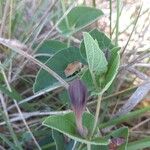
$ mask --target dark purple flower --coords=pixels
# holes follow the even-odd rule
[[[72,81],[69,86],[69,89],[68,89],[71,101],[71,106],[75,114],[76,119],[76,123],[78,131],[80,134],[80,135],[84,136],[85,135],[84,131],[85,132],[82,125],[82,116],[86,106],[87,98],[87,89],[83,82],[81,80],[77,79],[73,81]]]

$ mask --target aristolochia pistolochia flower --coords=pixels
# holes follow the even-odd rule
[[[82,121],[82,116],[86,106],[87,98],[87,89],[83,82],[81,80],[77,79],[73,81],[70,84],[69,89],[68,89],[71,101],[71,106],[75,114],[76,120],[77,129],[80,135],[82,136],[86,136],[87,132],[86,129],[83,128]]]

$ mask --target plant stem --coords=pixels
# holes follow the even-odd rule
[[[118,46],[118,41],[119,27],[119,19],[120,5],[120,0],[117,0],[117,12],[116,25],[116,33],[115,46]]]
[[[10,7],[9,20],[9,31],[8,35],[9,39],[11,38],[11,34],[12,22],[12,14],[13,4],[13,0],[10,0]]]
[[[91,144],[87,144],[87,150],[91,150]]]
[[[142,7],[141,5],[137,18],[135,19],[135,23],[131,33],[125,46],[121,54],[122,57],[127,47],[130,40],[132,36],[134,31],[135,31],[135,29],[138,19],[139,19],[142,8]]]
[[[131,87],[121,91],[115,93],[102,98],[102,100],[107,100],[111,99],[116,96],[126,93],[130,92],[130,91],[134,90],[139,86],[135,86]],[[95,104],[97,101],[98,100],[93,100],[95,101],[92,101],[87,104],[88,106],[91,105]]]
[[[96,89],[97,91],[98,89],[98,87],[95,76],[92,72],[91,70],[90,74],[91,73],[92,80]]]
[[[5,120],[8,127],[10,133],[16,146],[17,149],[18,147],[18,150],[23,150],[21,146],[19,141],[18,140],[16,135],[11,125],[9,117],[6,106],[3,95],[0,93],[0,99],[4,114],[4,120]]]
[[[65,14],[66,10],[64,0],[61,0],[62,10],[63,10],[63,14]],[[69,24],[67,15],[66,14],[65,20],[67,28],[69,29]]]
[[[66,10],[66,9],[65,5],[64,0],[61,0],[62,10],[63,10],[63,14],[65,14]],[[66,14],[65,20],[67,28],[68,30],[70,27],[67,15]],[[69,35],[67,44],[69,48],[70,44],[70,40],[71,42],[70,36],[71,35]]]
[[[1,102],[5,116],[6,123],[10,132],[10,134],[11,134],[15,144],[16,144],[16,147],[20,150],[22,150],[21,144],[20,144],[14,131],[12,126],[11,125],[9,117],[7,110],[6,104],[4,100],[3,96],[0,92],[0,96]],[[10,87],[5,73],[2,67],[1,72],[4,78],[4,80],[7,86],[9,91],[10,91]],[[0,63],[1,65],[1,61]]]
[[[5,6],[3,16],[1,21],[0,32],[0,37],[2,37],[3,33],[5,33],[4,31],[5,27],[4,29],[5,25],[5,24],[7,17],[7,13],[9,9],[10,1],[11,0],[7,0]]]
[[[112,0],[110,0],[109,4],[110,12],[110,17],[109,15],[110,23],[110,40],[112,37],[112,32],[111,34],[112,24]]]
[[[84,145],[85,144],[81,143],[78,148],[78,150],[82,150],[82,149]]]
[[[97,101],[97,105],[96,109],[95,118],[94,124],[91,136],[93,136],[94,132],[95,132],[98,121],[98,120],[100,109],[102,97],[102,95],[99,95]]]
[[[120,10],[119,14],[119,18],[121,16],[124,6],[125,5],[123,5]],[[115,33],[116,27],[116,22],[115,25],[111,32],[111,35],[113,35],[114,31]],[[120,33],[121,32],[117,33],[120,34]]]
[[[15,104],[17,107],[17,109],[22,118],[23,121],[27,129],[31,135],[31,136],[33,139],[38,149],[41,150],[41,149],[35,138],[32,133],[25,120],[19,107],[16,100],[15,99],[13,100]],[[5,73],[3,69],[1,69],[2,74],[4,78],[4,80],[6,84],[9,91],[12,92],[11,88],[8,81]],[[16,144],[19,146],[20,146],[19,149],[21,149],[21,147],[22,146],[18,145],[19,143],[19,141],[16,141],[15,145]],[[8,118],[6,114],[7,119],[6,117],[7,121],[9,118],[9,115]],[[10,121],[9,119],[9,124],[8,125],[10,124],[11,127]],[[7,106],[3,106],[4,108]],[[17,136],[15,139],[17,140]],[[11,129],[10,131],[12,132]],[[1,61],[0,63],[1,65]]]
[[[93,7],[96,7],[96,0],[92,0],[92,3]]]

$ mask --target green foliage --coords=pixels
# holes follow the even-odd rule
[[[122,116],[117,117],[112,119],[105,123],[103,123],[99,125],[99,129],[105,128],[110,126],[120,124],[120,123],[134,118],[138,117],[143,114],[143,113],[148,112],[150,111],[150,107],[145,107],[147,108],[140,109],[136,111],[130,112]]]
[[[84,39],[84,43],[86,51],[87,60],[89,67],[90,72],[94,74],[101,75],[101,74],[106,72],[107,70],[107,64],[108,64],[104,54],[102,50],[100,49],[98,44],[97,41],[92,38],[89,33],[84,33],[83,35]]]
[[[119,66],[120,62],[119,50],[120,48],[114,46],[109,38],[103,33],[95,29],[90,32],[89,31],[88,38],[86,34],[86,39],[84,36],[84,41],[82,41],[80,47],[80,51],[83,57],[87,60],[89,67],[90,73],[88,70],[83,74],[82,79],[86,84],[87,85],[89,90],[93,90],[93,94],[98,94],[103,93],[109,88],[113,81],[118,71]],[[98,73],[96,74],[92,73],[96,70],[100,71],[95,73]],[[95,83],[97,88],[95,91]],[[106,51],[108,51],[108,54],[106,54]],[[92,84],[91,81],[93,81],[93,82]],[[94,82],[93,80],[94,80],[96,81]],[[104,54],[105,52],[105,56]]]
[[[111,51],[111,56],[108,66],[108,71],[106,72],[104,80],[102,82],[102,86],[103,88],[102,93],[106,91],[110,86],[115,78],[118,72],[120,61],[119,48],[113,48]]]
[[[112,138],[123,138],[125,141],[125,143],[120,146],[116,147],[119,149],[117,150],[126,150],[128,139],[128,128],[124,127],[117,129],[113,131],[109,134],[105,136],[106,139],[110,141]],[[91,150],[109,150],[109,145],[91,145]],[[82,149],[85,150],[87,150],[87,148]]]
[[[114,48],[115,46],[114,45],[108,37],[102,32],[97,29],[94,29],[88,33],[91,35],[93,39],[97,41],[98,43],[99,48],[103,51],[106,49],[110,50]],[[86,57],[86,52],[84,42],[84,40],[83,40],[80,45],[81,56],[82,55],[85,59]]]
[[[42,124],[48,127],[56,130],[66,135],[72,139],[73,139],[80,142],[88,144],[101,145],[107,145],[108,143],[109,142],[105,139],[101,138],[94,138],[90,140],[85,138],[81,137],[77,131],[76,125],[75,122],[75,118],[74,113],[71,112],[64,115],[59,115],[51,116],[45,119],[44,123]],[[84,113],[83,118],[83,126],[87,128],[89,132],[92,131],[93,126],[94,118],[91,114],[87,113]]]
[[[114,132],[110,134],[109,137],[111,136],[115,138],[120,138],[118,137],[124,138],[125,142],[125,143],[121,145],[118,149],[119,150],[126,150],[127,149],[128,137],[129,136],[128,129],[127,127],[123,127],[121,128],[114,131],[112,131]]]
[[[65,150],[65,143],[64,145],[65,141],[64,143],[64,138],[63,134],[62,134],[59,132],[55,130],[51,131],[53,132],[52,135],[53,133],[53,138],[55,142],[56,146],[56,150]]]
[[[133,24],[133,29],[126,44],[123,49],[122,56],[131,39],[137,24],[138,18],[148,12],[148,9],[141,13],[141,8],[135,20],[132,15],[131,24],[123,31],[119,31],[119,18],[124,7],[119,12],[119,0],[117,0],[117,12],[116,25],[112,26],[112,1],[110,1],[110,38],[102,32],[96,29],[88,32],[88,26],[103,16],[103,12],[95,7],[79,6],[76,2],[76,7],[72,8],[70,12],[67,12],[74,4],[64,0],[52,2],[46,0],[34,2],[30,1],[25,2],[19,1],[0,0],[0,28],[1,32],[0,55],[0,86],[0,90],[1,96],[0,105],[3,104],[0,110],[0,146],[5,149],[37,149],[36,142],[32,140],[31,132],[34,135],[37,142],[40,146],[42,150],[69,150],[74,149],[87,150],[87,144],[91,144],[91,150],[110,150],[109,145],[112,138],[125,138],[125,143],[116,148],[119,150],[134,150],[150,148],[150,138],[145,136],[145,138],[134,141],[128,143],[128,128],[125,127],[121,128],[123,122],[130,122],[133,118],[137,118],[145,113],[150,111],[150,107],[139,109],[120,116],[112,117],[107,116],[114,105],[114,99],[124,99],[128,97],[127,92],[122,89],[116,92],[116,86],[118,83],[113,84],[111,92],[108,90],[112,84],[118,72],[120,61],[120,48],[117,47],[119,34],[121,34]],[[55,91],[56,87],[62,86],[55,78],[41,68],[37,74],[33,89],[36,93],[32,96],[31,88],[35,75],[28,66],[24,57],[29,61],[31,60],[40,66],[39,61],[45,64],[69,84],[69,82],[77,77],[84,81],[89,91],[89,98],[88,111],[83,114],[83,125],[88,131],[87,137],[82,137],[78,132],[74,113],[71,112],[66,114],[60,115],[61,111],[70,109],[69,97],[67,89],[60,88]],[[82,63],[82,67],[69,77],[66,77],[64,72],[67,66],[76,61]],[[26,120],[27,125],[30,125],[31,133],[26,130],[19,130],[25,127],[24,123],[20,125],[21,119],[12,99],[19,101],[18,105],[21,109]],[[96,108],[95,102],[91,102],[99,95],[103,94],[106,90],[105,98],[102,97],[102,105],[96,105],[101,107],[100,115],[94,116],[90,113],[94,113]],[[95,118],[97,118],[98,122],[95,134],[91,135]],[[59,115],[55,115],[45,118],[43,117],[46,113],[57,111]],[[139,59],[143,57],[149,51],[147,50],[142,53],[139,50],[137,54]],[[103,130],[111,127],[110,133],[106,134]],[[21,57],[14,48],[22,50]],[[98,21],[90,27],[91,28],[99,26]],[[83,39],[81,41],[82,29],[86,31],[83,35]],[[115,45],[111,42],[115,40]],[[34,58],[38,60],[32,59],[32,53]],[[130,88],[130,94],[133,92]],[[132,131],[130,136],[132,140]],[[2,41],[6,41],[6,45]],[[29,49],[25,49],[26,45]],[[78,40],[81,40],[80,45]],[[129,52],[126,52],[128,57]],[[40,125],[43,121],[43,126]],[[17,118],[20,120],[16,122]]]
[[[127,150],[138,150],[146,148],[150,148],[150,137],[145,137],[147,138],[143,138],[139,140],[132,142],[128,143],[127,148]]]
[[[104,14],[103,13],[100,9],[98,9],[90,7],[83,6],[79,6],[74,8],[67,14],[66,18],[63,19],[60,23],[58,27],[58,28],[62,34],[66,35],[70,35],[78,31],[88,25],[95,21]]]
[[[49,41],[45,41],[38,49],[36,53],[39,55],[40,53],[40,56],[35,57],[42,62],[45,62],[57,52],[60,50],[67,48],[67,44],[65,43],[59,42],[61,41],[51,40],[47,40]]]
[[[65,49],[59,51],[52,57],[46,62],[47,67],[48,66],[64,79],[67,79],[65,75],[64,71],[68,65],[69,64],[75,62],[73,61],[78,61],[84,63],[86,63],[85,62],[81,56],[78,48],[72,47]],[[36,92],[46,88],[49,87],[56,85],[58,82],[54,77],[50,75],[45,71],[42,69],[38,72],[34,86],[34,92]]]
[[[85,69],[81,77],[81,78],[84,82],[88,88],[88,91],[94,91],[95,90],[94,83],[93,83],[91,74],[89,70],[90,69],[86,69],[86,71]]]

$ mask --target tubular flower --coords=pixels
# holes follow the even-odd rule
[[[87,98],[87,89],[83,82],[81,80],[77,79],[73,81],[70,84],[69,89],[68,89],[71,101],[71,106],[75,114],[76,120],[77,129],[80,135],[82,136],[86,136],[87,132],[86,129],[83,128],[82,121],[82,116],[86,106]]]

